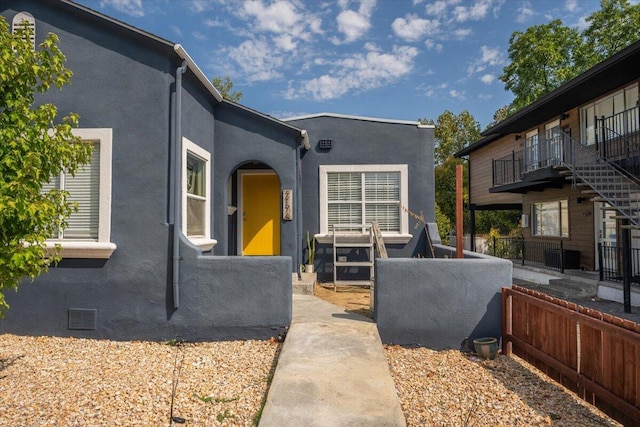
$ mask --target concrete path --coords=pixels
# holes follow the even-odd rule
[[[390,373],[376,326],[370,319],[351,313],[311,295],[293,295],[293,320],[282,349],[259,425],[263,427],[363,426],[407,426],[405,421]]]

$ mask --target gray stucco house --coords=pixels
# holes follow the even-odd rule
[[[58,266],[6,297],[11,308],[0,324],[0,332],[122,339],[171,339],[205,340],[273,336],[291,320],[291,275],[304,261],[305,235],[308,230],[319,240],[318,264],[321,281],[332,268],[328,241],[331,222],[380,220],[390,256],[410,257],[426,251],[421,228],[415,228],[401,206],[424,212],[427,222],[434,222],[433,163],[433,128],[413,122],[324,114],[280,120],[223,99],[182,47],[67,0],[4,0],[0,6],[0,13],[10,25],[26,20],[34,25],[36,45],[50,32],[56,33],[74,76],[70,87],[41,96],[38,101],[55,103],[63,116],[72,110],[80,115],[79,137],[96,146],[91,164],[74,178],[53,179],[49,185],[63,185],[79,202],[79,212],[70,219],[69,226],[50,244],[61,244],[63,260]],[[327,199],[334,179],[359,179],[372,189],[395,187],[394,198],[371,200],[366,192],[338,202]],[[349,217],[339,216],[350,205]]]

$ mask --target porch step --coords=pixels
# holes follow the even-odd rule
[[[300,281],[297,274],[298,273],[292,273],[292,293],[295,295],[313,295],[314,287],[316,280],[316,273],[302,273]]]

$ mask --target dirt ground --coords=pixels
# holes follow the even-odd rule
[[[316,283],[314,287],[314,295],[326,301],[344,308],[349,311],[371,318],[372,318],[371,307],[371,290],[369,287],[357,286],[338,286],[335,292],[332,283]]]

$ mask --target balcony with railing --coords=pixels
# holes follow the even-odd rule
[[[640,176],[640,107],[636,106],[619,113],[606,117],[596,117],[595,142],[596,149],[601,157],[615,164],[629,174],[636,177]]]

